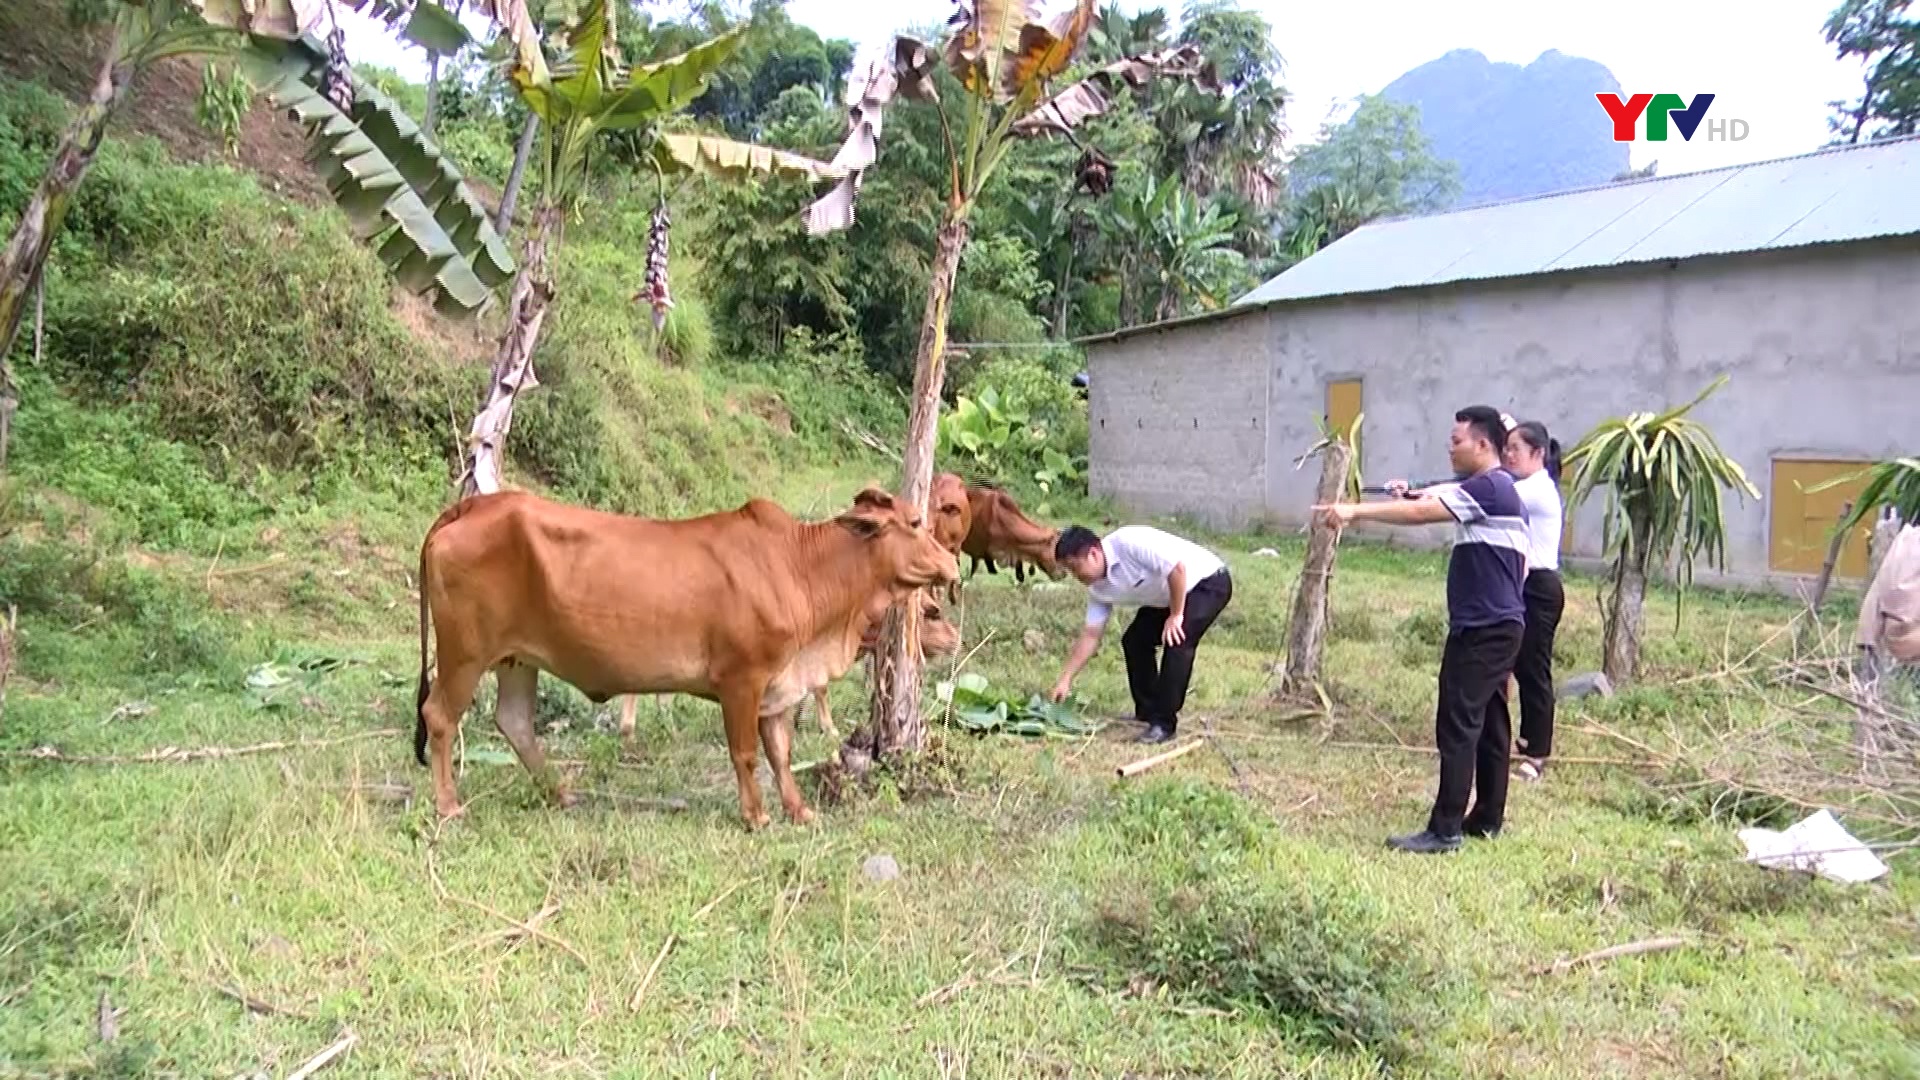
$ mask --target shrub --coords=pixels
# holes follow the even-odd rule
[[[1140,978],[1198,1004],[1247,1011],[1269,1017],[1291,1036],[1319,1044],[1356,1050],[1390,1065],[1408,1060],[1415,1050],[1408,1033],[1418,1030],[1426,967],[1406,943],[1384,928],[1383,918],[1353,895],[1296,881],[1280,886],[1262,886],[1250,875],[1230,874],[1201,878],[1169,888],[1126,890],[1100,906],[1088,933],[1114,980],[1137,986]]]

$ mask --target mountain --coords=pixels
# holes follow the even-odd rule
[[[1615,76],[1602,64],[1549,49],[1527,66],[1492,62],[1479,51],[1461,48],[1407,72],[1381,91],[1386,98],[1420,107],[1423,129],[1439,156],[1453,160],[1461,169],[1461,191],[1456,206],[1605,183],[1629,169],[1629,144],[1613,142],[1608,121],[1594,94],[1622,90]]]

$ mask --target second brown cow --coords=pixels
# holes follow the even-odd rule
[[[1064,573],[1055,561],[1053,550],[1060,531],[1040,525],[1026,516],[1011,497],[999,489],[970,485],[966,487],[971,511],[970,527],[960,550],[972,559],[969,577],[983,560],[989,573],[996,573],[995,560],[1012,564],[1017,582],[1024,583],[1026,563],[1033,563],[1050,578],[1057,579]]]

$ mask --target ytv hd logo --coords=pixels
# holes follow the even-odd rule
[[[1646,117],[1646,138],[1651,142],[1667,141],[1669,123],[1678,130],[1683,140],[1690,141],[1698,129],[1716,95],[1705,93],[1696,95],[1690,105],[1677,94],[1636,94],[1624,101],[1616,93],[1597,93],[1596,97],[1613,122],[1613,139],[1617,142],[1635,142],[1639,118],[1644,113]],[[1709,141],[1742,141],[1750,134],[1748,122],[1737,119],[1716,119],[1705,124],[1705,138]]]

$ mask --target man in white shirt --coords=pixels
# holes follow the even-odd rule
[[[1146,526],[1121,527],[1103,539],[1082,526],[1065,529],[1056,542],[1055,560],[1090,589],[1084,629],[1077,638],[1050,697],[1057,702],[1069,694],[1073,678],[1095,653],[1115,605],[1139,605],[1139,610],[1123,636],[1122,643],[1136,718],[1148,726],[1138,740],[1152,744],[1172,738],[1185,700],[1197,643],[1231,599],[1232,583],[1225,563],[1211,551],[1183,538]],[[1164,646],[1164,657],[1155,658],[1158,646]]]

